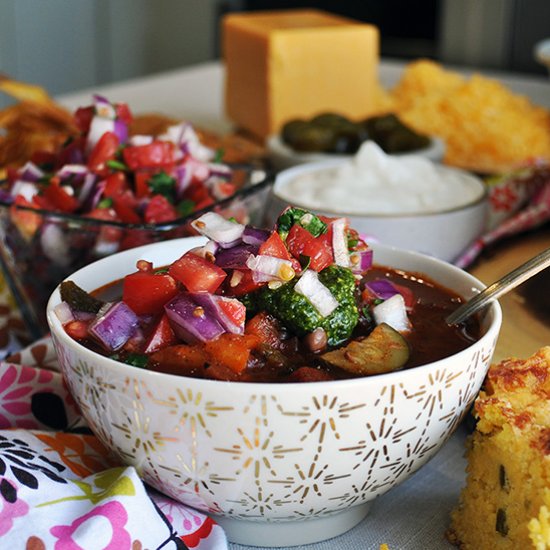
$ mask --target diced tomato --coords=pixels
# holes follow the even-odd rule
[[[42,223],[41,215],[31,211],[18,208],[16,206],[33,207],[33,204],[20,195],[15,197],[13,205],[10,208],[10,213],[12,221],[16,225],[23,236],[28,240],[32,238]]]
[[[126,164],[130,169],[135,170],[142,168],[157,167],[161,167],[168,166],[174,163],[174,148],[172,143],[158,140],[149,144],[126,147],[123,151],[123,157]]]
[[[219,338],[205,343],[204,347],[211,361],[229,367],[234,373],[241,373],[247,366],[251,351],[259,344],[260,340],[256,335],[250,334],[241,335],[229,333],[224,333]]]
[[[116,118],[120,120],[129,126],[133,121],[133,117],[131,111],[126,103],[117,103],[115,107]]]
[[[413,290],[408,287],[399,284],[393,283],[395,287],[404,298],[406,308],[409,310],[413,309],[416,300]]]
[[[169,274],[175,279],[180,282],[191,292],[196,292],[205,291],[210,293],[214,293],[226,278],[226,272],[208,260],[190,252],[188,252],[179,259],[173,262],[169,268]]]
[[[149,187],[148,182],[152,175],[149,170],[137,170],[134,175],[134,181],[135,193],[138,198],[146,197],[150,195],[151,191]]]
[[[172,203],[163,195],[154,195],[148,203],[144,213],[144,221],[147,223],[159,223],[171,221],[178,217],[177,211]]]
[[[91,124],[91,122],[94,116],[95,110],[93,106],[86,107],[81,107],[77,109],[74,115],[74,119],[77,126],[80,131],[85,134],[88,132]]]
[[[61,149],[55,159],[54,165],[57,170],[68,164],[85,164],[85,151],[86,141],[85,137],[81,136],[73,139]]]
[[[222,199],[231,196],[236,192],[237,188],[235,184],[231,182],[218,182],[215,187],[215,193],[217,198]]]
[[[103,171],[106,167],[106,162],[114,159],[114,158],[119,146],[119,140],[117,136],[114,132],[105,132],[97,142],[91,152],[88,159],[88,168],[92,171],[97,173]]]
[[[108,198],[112,198],[123,193],[124,191],[129,190],[129,186],[127,181],[126,176],[122,171],[118,171],[111,174],[106,178],[105,182],[105,186],[103,192],[103,196]]]
[[[306,256],[310,258],[309,268],[319,272],[334,261],[331,240],[331,230],[315,238],[309,231],[295,223],[290,230],[286,240],[288,248],[294,257],[298,259],[302,256]]]
[[[216,201],[211,197],[207,197],[197,202],[195,205],[194,211],[199,211],[212,205]]]
[[[292,258],[289,251],[285,245],[279,234],[275,231],[273,231],[266,241],[260,245],[258,254],[263,255],[267,255],[282,259],[289,260]]]
[[[122,222],[130,224],[137,224],[141,223],[141,219],[139,215],[133,207],[132,208],[131,200],[129,200],[128,194],[132,195],[130,190],[122,194],[118,195],[113,198],[113,207],[118,217]]]
[[[64,212],[74,212],[78,206],[78,200],[73,196],[68,194],[59,183],[56,178],[52,178],[47,186],[45,186],[42,192],[43,196],[53,205],[54,209]]]
[[[201,203],[207,200],[212,200],[208,190],[203,182],[197,182],[192,182],[187,188],[185,192],[185,198],[191,200],[197,204]]]
[[[159,313],[163,310],[163,306],[179,292],[177,284],[173,277],[168,274],[157,274],[149,272],[138,271],[125,277],[123,283],[123,300],[137,315],[155,314]]]
[[[64,325],[64,328],[68,335],[77,340],[83,340],[88,337],[88,329],[90,322],[81,320],[73,320]]]
[[[143,353],[150,354],[159,350],[177,343],[177,338],[171,326],[168,318],[166,314],[163,314],[159,321],[150,334],[147,339],[143,349]]]
[[[181,344],[163,348],[156,352],[150,355],[149,367],[153,370],[171,374],[182,375],[196,371],[204,368],[205,364],[208,364],[209,358],[204,348],[200,346]]]
[[[99,230],[98,241],[109,242],[117,242],[121,239],[123,232],[122,228],[110,225],[100,225]],[[86,217],[105,221],[116,222],[120,221],[115,211],[111,208],[96,208],[86,215]]]
[[[229,283],[227,287],[227,294],[238,297],[256,290],[260,288],[263,284],[258,283],[253,280],[252,272],[249,270],[244,271],[235,270],[229,279]]]
[[[51,211],[55,210],[54,204],[43,195],[36,194],[32,198],[32,206],[38,209],[42,209]]]
[[[309,267],[315,271],[319,272],[334,262],[334,259],[330,232],[328,232],[313,239],[304,247],[303,254],[311,259]]]
[[[146,230],[133,228],[125,230],[124,236],[122,238],[120,244],[120,250],[125,250],[139,246],[151,243],[151,237],[150,233]]]
[[[276,349],[279,349],[281,341],[281,327],[277,319],[266,312],[260,312],[247,322],[245,328],[245,333],[255,335],[263,342]]]
[[[38,166],[51,166],[55,165],[56,161],[56,157],[55,153],[47,151],[35,151],[32,155],[30,160]]]
[[[246,319],[246,307],[243,303],[236,299],[219,296],[217,301],[217,305],[228,318],[232,323],[238,326],[244,326]]]
[[[294,257],[299,258],[303,254],[303,250],[307,244],[314,238],[312,234],[304,228],[297,224],[294,224],[291,228],[286,239],[286,244],[290,252]]]

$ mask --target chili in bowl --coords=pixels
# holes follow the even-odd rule
[[[175,240],[121,252],[77,271],[54,292],[48,306],[48,320],[64,376],[93,431],[122,461],[135,466],[147,482],[172,497],[214,515],[234,542],[279,546],[315,542],[344,532],[365,517],[371,500],[402,481],[433,456],[457,426],[478,391],[492,356],[502,317],[498,304],[493,304],[475,322],[459,327],[442,326],[444,316],[484,285],[453,265],[421,254],[378,245],[367,247],[343,219],[322,218],[296,208],[284,211],[273,231],[261,230],[208,215],[193,222],[204,237]],[[320,529],[303,529],[313,519]]]

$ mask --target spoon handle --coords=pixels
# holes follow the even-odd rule
[[[445,319],[448,324],[458,324],[486,305],[489,301],[498,299],[501,296],[514,288],[539,272],[550,266],[550,248],[543,251],[490,285],[458,308]]]

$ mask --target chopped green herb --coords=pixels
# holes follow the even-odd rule
[[[348,249],[351,250],[355,248],[359,242],[359,240],[356,235],[352,234],[348,234],[347,239],[347,241]]]
[[[306,255],[300,254],[299,258],[299,262],[302,269],[304,271],[308,268],[311,262],[311,257]]]
[[[91,313],[97,313],[104,304],[104,302],[96,298],[87,292],[72,281],[68,280],[61,283],[60,288],[61,299],[69,304],[74,310]]]
[[[278,233],[284,241],[293,225],[298,224],[310,232],[315,238],[322,234],[326,233],[327,229],[327,224],[325,223],[316,215],[299,208],[290,207],[283,212],[277,221]]]
[[[194,211],[195,207],[195,202],[189,199],[184,199],[186,200],[183,200],[177,204],[176,209],[178,213],[181,217],[184,217],[189,215]]]
[[[168,273],[169,269],[168,267],[163,267],[154,270],[154,274],[163,274]]]
[[[223,162],[222,161],[223,157],[225,153],[225,151],[223,148],[219,148],[215,151],[215,155],[212,161],[212,162],[217,163]]]
[[[98,208],[106,209],[111,207],[113,203],[113,199],[108,197],[101,200],[98,204]]]
[[[146,368],[148,363],[148,356],[144,354],[130,353],[124,359],[124,363],[140,368]]]
[[[124,163],[118,160],[108,160],[106,163],[107,167],[108,167],[114,170],[126,171],[129,168]]]
[[[149,187],[154,194],[159,194],[165,196],[172,204],[175,200],[175,188],[176,180],[165,172],[162,171],[158,173],[153,175],[147,182]]]

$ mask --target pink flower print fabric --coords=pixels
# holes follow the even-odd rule
[[[99,550],[151,549],[176,550],[228,550],[227,540],[223,531],[212,519],[147,487],[141,480],[134,468],[116,463],[99,441],[87,428],[58,371],[51,342],[46,339],[0,363],[0,539],[2,548],[26,548],[30,550],[79,550],[91,548]]]

